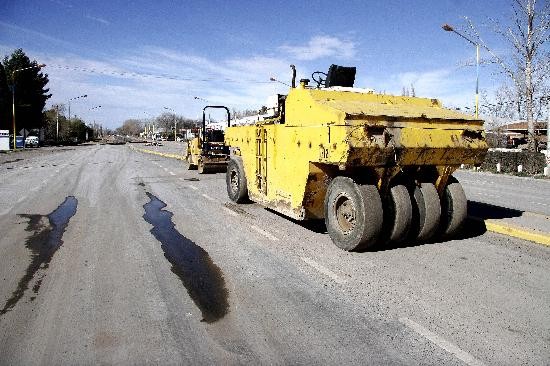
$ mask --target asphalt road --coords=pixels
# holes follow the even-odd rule
[[[0,364],[18,365],[55,364],[308,364],[545,365],[550,361],[550,248],[466,226],[461,237],[447,242],[396,247],[374,252],[346,253],[333,246],[322,225],[302,225],[254,204],[235,206],[227,201],[224,174],[199,175],[180,161],[133,151],[127,146],[96,145],[22,155],[19,161],[3,159],[0,164]],[[529,192],[525,183],[510,201],[494,199],[499,205],[519,209],[540,192]],[[489,193],[476,186],[463,175],[467,194],[481,200]]]
[[[550,180],[546,179],[536,179],[525,177],[520,177],[505,175],[498,175],[489,173],[466,171],[462,170],[455,173],[455,175],[462,184],[469,200],[488,203],[494,205],[517,210],[538,213],[550,216]]]

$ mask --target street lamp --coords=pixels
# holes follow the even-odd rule
[[[40,69],[46,66],[45,64],[40,64],[32,66],[18,69],[17,69],[12,72],[12,108],[13,130],[13,149],[16,150],[16,127],[15,106],[15,79],[16,73],[22,71],[36,68]]]
[[[70,105],[71,100],[74,100],[82,98],[87,98],[87,94],[85,94],[83,95],[71,98],[68,101],[68,107],[69,121],[70,123],[71,117],[71,103]]]
[[[205,102],[205,103],[209,103],[209,101],[203,98],[196,96],[194,96],[195,101],[196,100],[199,100]]]
[[[475,114],[476,118],[478,117],[479,109],[479,53],[479,43],[473,41],[457,31],[453,27],[448,24],[444,24],[442,27],[443,30],[449,32],[453,32],[455,33],[472,44],[476,47],[476,84],[475,107]]]
[[[172,108],[166,107],[162,107],[166,110],[169,110],[173,112],[174,124],[174,140],[176,143],[176,139],[177,125],[175,112]],[[195,98],[197,98],[196,96]]]

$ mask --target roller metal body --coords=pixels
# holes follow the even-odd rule
[[[279,99],[279,115],[250,126],[238,126],[227,128],[224,142],[242,162],[247,184],[248,198],[297,220],[326,218],[327,210],[325,198],[329,184],[337,176],[350,177],[354,182],[376,186],[383,201],[388,197],[392,186],[403,184],[411,190],[422,184],[433,184],[439,195],[443,195],[449,177],[462,164],[477,165],[482,163],[487,151],[483,121],[442,107],[438,100],[377,94],[367,90],[341,87],[325,88],[308,88],[305,81],[298,88],[292,88],[287,96]]]

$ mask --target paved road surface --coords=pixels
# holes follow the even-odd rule
[[[524,211],[539,213],[550,216],[550,179],[536,179],[524,177],[519,177],[461,170],[455,173],[455,175],[463,185],[468,198],[474,201],[484,202],[498,206]]]
[[[550,358],[550,252],[547,247],[467,227],[462,238],[441,243],[403,247],[368,253],[347,253],[335,248],[321,225],[301,225],[254,204],[234,206],[228,202],[223,174],[202,175],[186,170],[183,162],[133,151],[127,146],[94,146],[71,148],[46,155],[30,154],[20,161],[0,164],[0,283],[0,363],[20,365],[49,364],[353,364],[544,365]]]

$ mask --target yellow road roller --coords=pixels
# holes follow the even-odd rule
[[[411,97],[380,94],[368,89],[354,88],[356,68],[332,65],[327,73],[317,71],[312,74],[313,82],[303,78],[296,87],[295,67],[288,95],[279,95],[274,115],[252,125],[228,127],[225,133],[225,145],[230,147],[231,154],[226,173],[227,192],[231,200],[238,203],[251,200],[297,220],[324,219],[328,233],[336,246],[348,251],[366,250],[380,243],[408,241],[423,242],[438,236],[449,237],[457,233],[467,214],[467,200],[460,184],[451,174],[462,164],[480,165],[487,151],[483,121],[444,107],[437,99]]]
[[[206,124],[206,109],[225,109],[227,116],[227,127],[230,127],[230,114],[229,109],[225,106],[205,106],[203,110],[202,126],[198,136],[187,142],[186,160],[190,170],[198,169],[199,174],[222,171],[221,172],[225,171],[229,158],[229,149],[224,143],[224,129],[218,124]]]

